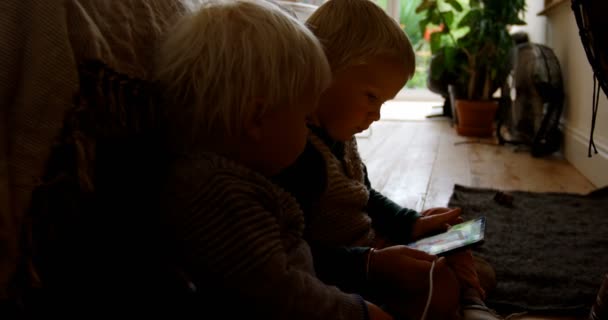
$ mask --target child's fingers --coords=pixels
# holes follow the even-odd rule
[[[454,218],[460,217],[461,211],[461,209],[459,208],[455,208],[451,210],[443,213],[442,215],[447,216]]]
[[[438,258],[434,255],[429,254],[423,251],[418,250],[404,246],[399,246],[400,254],[403,254],[414,259],[428,261],[432,261]]]
[[[463,219],[460,217],[461,211],[461,209],[457,208],[443,213],[432,216],[432,219],[436,219],[436,221],[440,221],[442,225],[443,224],[455,224],[459,222]]]
[[[443,267],[447,265],[447,261],[445,257],[438,257],[438,258],[435,263],[435,267]]]
[[[430,216],[440,214],[451,211],[455,208],[438,207],[434,207],[423,211],[421,213],[422,216]]]

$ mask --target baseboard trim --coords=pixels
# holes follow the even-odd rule
[[[598,153],[588,157],[589,134],[563,124],[564,136],[563,151],[566,159],[590,181],[594,186],[599,187],[608,186],[608,143],[595,136],[594,140]]]

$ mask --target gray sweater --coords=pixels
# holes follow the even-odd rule
[[[275,319],[367,319],[367,310],[361,297],[344,293],[335,287],[326,285],[315,277],[309,246],[302,238],[304,227],[303,214],[294,198],[261,175],[222,157],[212,154],[205,154],[195,158],[181,159],[175,162],[169,175],[167,197],[164,201],[167,208],[167,222],[172,229],[178,263],[199,289],[208,293],[213,291],[214,301],[228,302],[236,307],[221,311],[225,314],[221,318],[241,317]]]

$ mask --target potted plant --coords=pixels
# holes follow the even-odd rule
[[[455,13],[463,12],[463,6],[458,0],[422,0],[416,11],[425,14],[425,18],[420,22],[421,31],[433,26],[440,26],[439,30],[433,33],[430,38],[431,50],[433,55],[441,57],[440,63],[436,63],[431,73],[431,77],[452,76],[451,83],[455,89],[456,101],[457,127],[458,133],[463,135],[484,136],[492,135],[495,116],[499,104],[491,96],[504,82],[511,68],[510,51],[514,43],[509,31],[509,26],[526,24],[521,18],[526,8],[525,0],[469,0],[468,7],[461,19],[455,21]]]

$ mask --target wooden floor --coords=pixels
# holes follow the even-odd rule
[[[440,206],[445,207],[452,193],[454,184],[476,187],[485,187],[503,190],[550,191],[559,192],[588,193],[596,188],[559,154],[544,158],[533,158],[527,150],[510,146],[499,146],[494,139],[482,140],[458,136],[448,119],[436,118],[431,120],[415,121],[381,121],[374,123],[370,129],[357,136],[361,155],[367,166],[370,179],[374,188],[401,205],[419,210]],[[572,320],[577,318],[527,314],[529,315],[513,316],[511,320]]]
[[[543,158],[535,158],[526,150],[509,145],[500,147],[492,138],[483,140],[458,136],[447,118],[435,118],[430,120],[414,121],[379,121],[373,124],[371,128],[357,136],[361,155],[367,166],[370,179],[373,187],[400,205],[420,210],[438,206],[446,206],[455,184],[476,187],[485,187],[503,190],[547,191],[581,193],[588,193],[596,188],[559,154]]]

